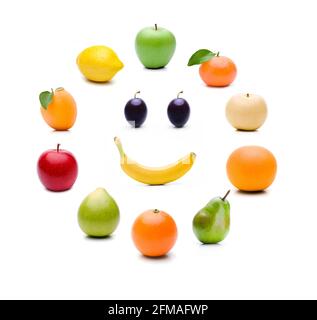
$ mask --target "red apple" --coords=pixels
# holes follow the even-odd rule
[[[49,190],[54,191],[64,191],[70,189],[76,181],[78,173],[78,167],[77,162],[73,154],[65,150],[61,150],[58,143],[56,150],[49,150],[43,153],[38,160],[37,169],[40,180],[45,187]]]

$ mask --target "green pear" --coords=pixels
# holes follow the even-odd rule
[[[219,197],[213,199],[203,208],[196,214],[193,220],[193,230],[198,240],[205,244],[215,244],[220,242],[224,240],[229,233],[230,225],[230,204],[226,199],[230,192],[230,189],[223,198]]]
[[[97,188],[94,192],[90,193],[82,202],[79,208],[78,213],[78,221],[79,225],[83,232],[92,237],[105,237],[110,235],[114,232],[117,227],[119,223],[120,217],[119,209],[115,201],[108,193],[105,189],[101,188]]]

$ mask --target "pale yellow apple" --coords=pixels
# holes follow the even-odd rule
[[[267,117],[267,105],[265,101],[261,96],[254,94],[237,94],[232,97],[228,102],[226,108],[226,116],[230,124],[235,128],[239,130],[253,131],[261,127],[265,121]]]

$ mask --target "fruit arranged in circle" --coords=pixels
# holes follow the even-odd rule
[[[132,228],[132,236],[134,243],[137,248],[144,256],[153,257],[158,257],[166,255],[170,251],[174,245],[177,239],[177,227],[175,222],[171,216],[165,212],[156,209],[146,211],[139,215],[135,221]]]
[[[181,98],[180,99],[180,94],[184,93],[183,92],[182,90],[181,92],[179,92],[176,99],[174,99],[169,103],[167,111],[168,117],[170,121],[175,127],[180,128],[184,126],[187,122],[189,118],[190,114],[190,107],[188,103],[185,99]]]
[[[263,125],[267,117],[267,106],[265,100],[261,96],[254,94],[238,94],[231,97],[226,106],[226,116],[230,124],[235,128],[239,130],[252,131],[256,130]]]
[[[134,96],[134,98],[129,100],[126,104],[124,111],[125,117],[126,119],[133,127],[138,128],[145,122],[147,115],[147,107],[145,103],[142,99],[137,97],[137,96],[140,92],[141,91],[137,91]]]
[[[238,189],[242,191],[262,191],[269,187],[273,182],[275,178],[277,170],[277,163],[273,154],[268,150],[259,146],[245,146],[237,149],[230,155],[227,161],[227,175],[232,184]]]
[[[129,176],[133,179],[142,183],[150,185],[162,185],[176,180],[180,178],[186,174],[190,170],[194,163],[196,157],[195,153],[191,153],[182,158],[176,162],[172,164],[162,167],[148,167],[140,164],[136,162],[127,156],[124,151],[120,139],[115,136],[114,140],[120,154],[121,161],[120,162],[122,170]]]
[[[229,233],[230,225],[230,204],[226,199],[230,192],[230,189],[224,197],[217,197],[208,202],[206,206],[199,211],[195,216],[193,220],[193,230],[198,240],[205,244],[215,244],[220,242],[224,240]]]
[[[104,188],[97,188],[94,192],[90,193],[82,202],[79,208],[78,213],[78,221],[79,225],[83,232],[92,237],[105,237],[110,235],[114,232],[117,227],[119,223],[120,218],[120,214],[118,206],[115,201]]]
[[[155,27],[148,27],[141,30],[138,33],[135,40],[135,47],[137,55],[142,64],[147,68],[152,69],[157,69],[165,67],[170,61],[175,51],[176,45],[176,41],[175,37],[172,32],[164,28],[158,27],[155,23]]]
[[[59,131],[64,131],[70,129],[74,124],[76,120],[77,114],[77,108],[76,103],[74,99],[71,94],[67,92],[64,88],[57,88],[56,90],[46,91],[42,92],[39,97],[41,105],[41,113],[43,118],[48,125],[52,128]]]
[[[60,149],[60,145],[58,144],[56,150],[49,150],[43,153],[40,157],[37,164],[37,170],[39,178],[42,183],[48,190],[55,191],[64,191],[70,189],[76,181],[78,173],[78,167],[77,162],[74,156],[71,152],[64,150]]]
[[[119,71],[124,67],[123,63],[120,60],[115,52],[110,48],[106,46],[94,46],[87,48],[80,53],[77,58],[77,64],[81,72],[88,80],[96,82],[106,82],[111,80],[116,74]]]
[[[237,70],[235,63],[230,59],[226,57],[222,56],[218,53],[211,52],[210,50],[205,49],[201,49],[194,53],[189,60],[188,65],[189,66],[200,64],[199,73],[201,78],[207,86],[218,87],[225,87],[230,85],[236,78]]]

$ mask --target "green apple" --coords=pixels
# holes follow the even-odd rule
[[[229,233],[230,225],[230,204],[226,199],[231,190],[229,190],[223,198],[219,197],[213,199],[203,208],[196,214],[193,220],[193,230],[198,240],[205,244],[215,244],[220,242],[224,240]]]
[[[135,39],[135,44],[136,52],[141,62],[146,68],[153,69],[157,69],[165,67],[171,59],[175,51],[176,45],[176,41],[175,37],[172,32],[166,29],[159,27],[158,28],[156,24],[154,27],[148,27],[140,30]]]
[[[118,225],[120,217],[119,209],[114,199],[110,196],[106,190],[102,188],[98,188],[93,192],[88,195],[82,202],[79,208],[78,213],[78,221],[79,225],[83,232],[92,237],[104,237],[108,236],[114,232]]]

